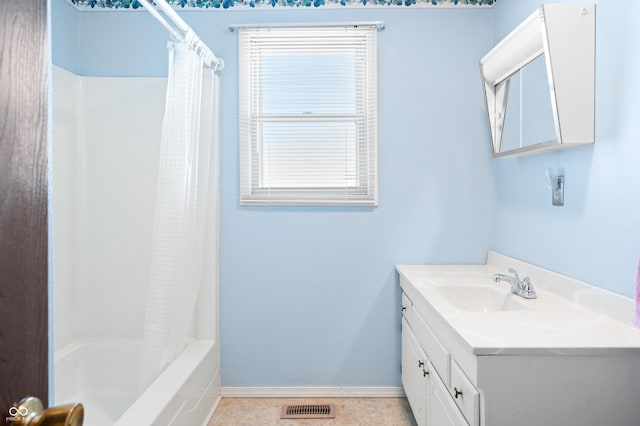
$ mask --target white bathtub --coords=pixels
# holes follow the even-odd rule
[[[54,369],[55,383],[54,396],[56,405],[73,402],[82,402],[85,408],[85,425],[92,426],[205,425],[219,401],[220,383],[217,354],[213,341],[198,340],[190,342],[185,350],[162,374],[150,387],[140,394],[138,388],[142,344],[142,340],[118,339],[91,339],[72,343],[56,352]]]

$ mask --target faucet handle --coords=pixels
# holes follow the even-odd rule
[[[533,286],[529,277],[525,277],[522,281],[523,285],[524,295],[522,296],[528,299],[533,299],[537,297],[537,294],[533,287]]]
[[[519,276],[517,271],[513,268],[509,268],[508,272],[513,274],[515,278],[519,280]]]

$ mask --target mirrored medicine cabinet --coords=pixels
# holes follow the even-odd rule
[[[595,4],[544,4],[481,59],[480,65],[493,153],[493,157],[514,157],[594,143],[595,96]]]

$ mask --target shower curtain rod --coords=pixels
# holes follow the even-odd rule
[[[138,0],[149,13],[155,18],[168,30],[172,37],[179,39],[183,39],[199,52],[202,56],[206,65],[217,71],[224,69],[224,61],[220,58],[216,57],[209,47],[203,42],[195,32],[175,11],[165,0],[152,0],[167,16],[171,20],[170,24],[154,7],[150,0]]]

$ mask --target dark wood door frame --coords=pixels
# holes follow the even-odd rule
[[[48,400],[48,285],[47,168],[48,102],[47,72],[50,59],[47,42],[47,0],[0,0],[0,423],[7,422],[6,416],[12,403],[27,395],[39,397],[46,406]]]

